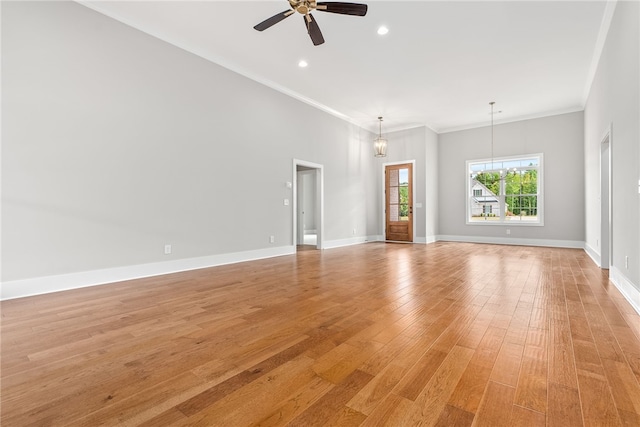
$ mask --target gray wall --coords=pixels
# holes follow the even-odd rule
[[[370,133],[77,4],[65,2],[2,2],[2,281],[13,280],[292,245],[292,206],[283,205],[283,199],[294,197],[284,183],[293,179],[292,158],[300,159],[324,165],[325,187],[325,240],[351,239],[353,227],[364,237],[376,221],[368,217],[375,192],[375,174]],[[162,253],[166,242],[173,245],[172,255]],[[275,244],[269,244],[269,235],[275,235]]]
[[[638,190],[640,175],[640,41],[639,25],[640,19],[640,6],[639,2],[619,1],[617,5],[585,109],[585,170],[586,192],[586,244],[599,255],[600,251],[599,241],[601,232],[600,219],[600,143],[608,127],[612,125],[612,174],[613,228],[612,265],[635,287],[640,291],[640,197]],[[625,268],[625,256],[629,256],[629,267]]]
[[[491,158],[491,127],[486,127],[441,134],[439,149],[439,234],[446,236],[508,238],[513,239],[539,239],[543,241],[572,241],[578,243],[584,242],[584,181],[583,112],[579,112],[529,120],[494,126],[494,157],[501,157],[539,153],[544,153],[544,226],[484,225],[466,225],[466,160]],[[506,235],[506,228],[511,229],[511,235]]]

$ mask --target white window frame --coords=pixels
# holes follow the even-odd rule
[[[498,157],[491,159],[483,159],[467,160],[465,166],[465,172],[466,190],[465,194],[466,204],[465,202],[466,211],[465,216],[467,225],[480,226],[507,226],[511,227],[530,226],[544,226],[544,161],[542,152],[533,154],[528,154],[504,157]],[[505,194],[496,195],[500,203],[500,215],[499,219],[491,221],[471,221],[471,198],[474,196],[471,188],[471,169],[472,165],[481,163],[483,164],[494,165],[490,171],[499,171],[503,163],[513,161],[531,158],[538,158],[537,177],[537,217],[538,221],[519,221],[506,219],[505,198]],[[505,187],[501,183],[501,188]]]

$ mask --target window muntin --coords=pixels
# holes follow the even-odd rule
[[[486,224],[543,225],[542,210],[542,154],[485,160],[467,161],[467,224]]]
[[[409,221],[409,209],[408,184],[409,168],[402,168],[400,169],[390,169],[389,186],[390,197],[389,201],[390,217],[390,221]]]

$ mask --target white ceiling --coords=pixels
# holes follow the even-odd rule
[[[313,12],[327,42],[316,48],[310,41],[301,15],[295,14],[263,32],[256,31],[251,27],[267,18],[289,8],[288,1],[86,1],[81,3],[109,16],[357,124],[377,132],[377,116],[384,116],[384,131],[426,125],[438,132],[488,125],[490,118],[489,101],[496,101],[496,123],[582,110],[613,7],[602,1],[366,1],[370,8],[366,17],[359,17]],[[391,30],[385,37],[375,32],[382,23]],[[296,65],[304,58],[310,65],[303,69]]]

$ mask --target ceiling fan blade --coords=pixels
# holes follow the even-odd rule
[[[354,3],[336,2],[318,2],[316,8],[318,11],[349,15],[360,16],[365,16],[369,7],[365,4]]]
[[[303,17],[307,28],[308,33],[314,45],[317,46],[324,43],[325,41],[318,25],[316,21],[311,14],[308,14]]]
[[[271,17],[267,19],[253,27],[254,29],[259,31],[263,31],[268,28],[283,20],[287,17],[291,15],[296,12],[293,10],[289,10],[282,12]]]

